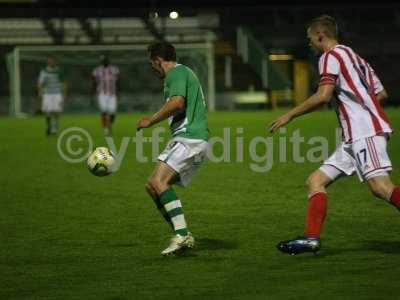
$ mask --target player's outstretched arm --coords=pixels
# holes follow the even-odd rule
[[[301,104],[291,110],[277,119],[270,123],[269,128],[269,132],[274,132],[291,121],[293,119],[297,117],[312,111],[320,106],[329,102],[333,94],[335,86],[328,84],[326,85],[320,85],[316,93],[311,96]]]
[[[185,101],[184,97],[180,96],[172,96],[169,101],[164,104],[160,110],[151,117],[144,117],[138,121],[137,127],[137,131],[143,128],[147,128],[164,120],[171,116],[174,116],[185,108]]]

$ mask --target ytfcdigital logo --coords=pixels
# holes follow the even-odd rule
[[[329,143],[327,138],[319,136],[312,137],[306,140],[300,133],[300,129],[293,131],[289,137],[284,127],[280,129],[275,139],[271,136],[256,136],[249,138],[245,138],[243,128],[224,128],[222,136],[214,136],[209,139],[209,146],[207,150],[206,156],[209,161],[215,163],[243,163],[247,162],[250,169],[255,172],[267,172],[271,170],[275,162],[284,163],[291,160],[297,163],[312,162],[321,162],[327,158],[329,153]],[[118,170],[127,152],[130,145],[134,144],[136,161],[140,163],[156,162],[161,149],[161,145],[165,140],[162,136],[167,130],[163,127],[158,127],[153,129],[150,137],[143,136],[143,131],[137,131],[135,136],[131,137],[123,137],[118,148],[113,137],[105,137],[106,145],[116,156],[117,165],[114,169]],[[92,137],[88,131],[79,127],[71,127],[62,131],[57,142],[57,149],[61,158],[67,162],[72,163],[82,163],[87,159],[94,149],[94,145]],[[340,144],[341,136],[341,129],[336,130],[336,145]],[[151,144],[150,156],[144,150],[146,144]],[[309,145],[305,155],[302,154],[302,146]],[[290,147],[291,155],[288,152]],[[249,159],[244,159],[246,155]]]

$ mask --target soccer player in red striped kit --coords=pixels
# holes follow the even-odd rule
[[[106,55],[100,55],[100,61],[101,65],[95,68],[92,73],[92,93],[97,92],[98,104],[99,109],[101,113],[101,119],[104,135],[108,136],[112,134],[112,126],[115,120],[117,111],[117,104],[119,92],[120,90],[119,69],[117,66],[110,64],[110,58]]]
[[[282,252],[294,255],[305,252],[316,252],[321,248],[320,237],[321,231],[327,212],[327,186],[343,175],[350,175],[356,172],[362,182],[365,181],[375,196],[386,201],[398,209],[400,208],[400,188],[392,183],[389,172],[393,169],[387,151],[387,142],[392,132],[390,123],[380,104],[387,94],[381,82],[369,64],[349,47],[338,43],[336,22],[331,16],[323,15],[312,20],[307,31],[311,47],[317,54],[321,54],[319,62],[320,81],[318,91],[301,104],[271,123],[270,128],[271,132],[275,131],[297,117],[307,113],[328,102],[335,96],[332,103],[336,110],[340,124],[343,130],[343,141],[321,167],[309,176],[307,183],[309,190],[309,201],[304,236],[290,240],[280,242],[276,247]]]

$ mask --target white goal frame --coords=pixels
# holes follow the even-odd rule
[[[21,110],[21,79],[20,60],[21,52],[38,52],[77,51],[112,51],[147,50],[147,45],[138,44],[136,45],[62,45],[30,46],[16,46],[11,53],[8,54],[7,59],[8,64],[12,60],[12,64],[8,67],[13,69],[12,80],[10,75],[10,115],[18,116],[22,116],[26,115]],[[203,50],[206,57],[207,67],[207,98],[209,110],[214,112],[215,108],[215,69],[214,46],[212,42],[207,42],[203,43],[191,43],[185,44],[175,43],[174,45],[177,50],[184,49],[190,49]]]

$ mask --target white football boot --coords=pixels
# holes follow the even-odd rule
[[[164,256],[172,255],[185,250],[188,248],[193,248],[195,243],[195,240],[191,233],[189,232],[187,236],[182,236],[178,234],[173,237],[170,242],[170,245],[164,250],[160,253]]]

